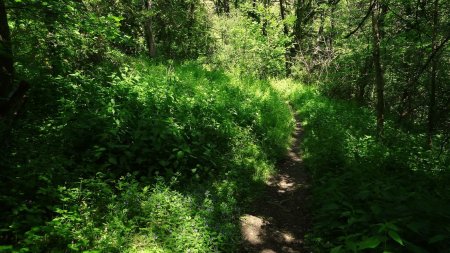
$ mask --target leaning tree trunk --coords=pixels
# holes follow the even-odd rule
[[[13,87],[13,76],[14,72],[12,52],[10,34],[4,0],[0,0],[0,99],[5,100],[9,97]],[[0,101],[0,107],[3,103],[8,101]]]
[[[381,61],[381,55],[380,51],[381,37],[380,27],[381,13],[381,5],[379,1],[376,1],[373,8],[372,13],[372,24],[373,56],[375,76],[376,87],[377,101],[376,105],[377,119],[377,134],[379,138],[382,138],[384,133],[384,88],[385,84],[383,71]]]
[[[147,11],[147,15],[146,19],[144,23],[144,34],[148,52],[149,57],[154,58],[156,55],[156,49],[154,36],[152,18],[151,14],[148,12],[152,11],[152,0],[145,0],[144,5],[145,11]]]

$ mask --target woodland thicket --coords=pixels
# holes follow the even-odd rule
[[[0,252],[237,252],[240,246],[239,217],[261,191],[267,178],[274,172],[276,162],[284,156],[294,127],[294,114],[298,114],[304,129],[302,152],[306,167],[312,178],[312,227],[307,236],[307,245],[312,252],[447,252],[450,247],[450,152],[450,76],[450,2],[442,0],[233,0],[0,0]]]

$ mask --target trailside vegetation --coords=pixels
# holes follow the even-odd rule
[[[0,0],[0,218],[0,252],[239,252],[241,245],[239,218],[263,187],[290,144],[296,113],[303,125],[302,158],[312,178],[312,228],[307,237],[307,246],[311,252],[448,252],[450,237],[450,152],[450,111],[449,2],[440,0],[377,0],[365,1],[323,0],[122,0],[110,1],[88,0]]]

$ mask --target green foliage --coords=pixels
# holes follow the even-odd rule
[[[371,252],[446,252],[450,246],[448,240],[450,233],[450,221],[447,210],[450,210],[449,187],[445,181],[449,176],[448,151],[428,150],[423,146],[423,136],[406,133],[393,127],[389,121],[386,128],[386,138],[382,143],[375,138],[375,119],[370,111],[358,108],[351,104],[328,99],[319,95],[315,89],[301,87],[291,91],[288,95],[301,117],[305,131],[303,144],[304,160],[313,178],[314,226],[308,238],[311,245],[319,252],[325,251],[338,252],[365,252],[371,248]],[[289,89],[290,82],[274,82],[277,90]]]
[[[449,247],[450,221],[448,132],[445,127],[448,122],[448,46],[443,46],[434,59],[429,58],[439,42],[445,40],[449,5],[441,1],[394,1],[383,1],[381,58],[385,76],[386,115],[394,116],[395,123],[387,116],[384,140],[375,139],[375,120],[370,110],[322,97],[319,92],[335,98],[355,99],[362,105],[371,105],[375,100],[370,42],[371,32],[368,20],[350,37],[344,39],[337,34],[347,34],[365,16],[367,1],[295,1],[294,5],[286,4],[285,19],[281,19],[279,5],[269,2],[236,1],[233,11],[218,17],[210,15],[209,5],[199,0],[153,0],[151,6],[140,0],[102,1],[98,0],[68,1],[6,0],[14,55],[16,78],[27,80],[31,85],[27,103],[15,120],[0,120],[0,203],[0,252],[212,252],[237,251],[239,236],[238,218],[241,211],[274,169],[274,161],[284,155],[293,126],[293,117],[286,100],[300,113],[304,126],[303,155],[314,181],[314,226],[308,240],[312,248],[319,252],[447,252]],[[154,35],[158,62],[137,57],[145,51],[144,26],[149,24]],[[269,80],[286,74],[286,60],[293,62],[292,77],[317,83],[319,90],[307,88],[289,80]],[[428,131],[435,146],[424,147],[423,126],[428,117],[433,124]],[[427,59],[435,71],[428,73]],[[431,82],[437,85],[432,95]]]
[[[241,6],[241,10],[237,10],[233,12],[228,16],[224,16],[214,17],[214,36],[219,39],[216,45],[216,51],[212,58],[212,62],[219,67],[226,69],[243,77],[252,76],[259,78],[265,78],[273,76],[280,76],[285,75],[285,45],[291,40],[283,34],[283,22],[281,21],[276,8],[267,8],[259,3],[256,9],[248,5]],[[259,17],[257,21],[249,15],[250,12]]]
[[[431,72],[432,66],[428,60],[432,59],[436,61],[436,80],[435,109],[434,122],[436,133],[448,134],[449,110],[448,102],[449,98],[449,87],[448,83],[450,70],[449,51],[448,43],[433,57],[432,41],[434,36],[437,44],[442,43],[448,36],[447,28],[450,5],[444,1],[431,1],[418,4],[413,1],[397,0],[381,1],[384,7],[382,24],[381,59],[383,69],[385,85],[384,94],[386,112],[395,117],[396,124],[408,130],[425,132],[429,111],[432,76]],[[340,1],[336,1],[335,7],[330,8],[334,11],[325,15],[330,19],[331,27],[320,18],[313,19],[315,26],[322,25],[324,30],[316,36],[310,36],[303,40],[303,44],[312,43],[310,50],[315,50],[320,53],[301,52],[307,63],[301,70],[308,69],[305,79],[316,81],[323,93],[331,97],[356,101],[361,104],[371,106],[375,104],[376,100],[372,51],[372,30],[370,17],[359,27],[358,31],[349,37],[343,37],[357,27],[364,18],[370,5],[368,1],[357,1],[353,3]],[[332,39],[332,44],[321,43]],[[332,49],[332,54],[326,51]],[[434,6],[437,2],[436,11]]]
[[[157,50],[161,51],[162,55],[172,59],[191,59],[202,55],[206,55],[211,53],[210,49],[212,41],[210,34],[210,24],[204,4],[199,0],[153,0],[155,12],[150,15],[154,16],[154,26],[156,32]]]
[[[189,0],[154,1],[151,11],[145,11],[143,1],[129,0],[101,2],[96,0],[82,1],[32,1],[7,1],[11,10],[9,20],[11,28],[12,42],[15,60],[28,71],[33,70],[36,75],[38,70],[41,74],[64,75],[70,74],[74,70],[88,70],[94,66],[108,61],[114,63],[118,52],[129,54],[139,54],[145,52],[144,27],[147,19],[151,18],[158,56],[179,60],[188,59],[194,59],[201,55],[206,55],[211,53],[210,47],[212,42],[207,14],[204,4],[197,0]]]
[[[83,180],[71,187],[58,187],[63,207],[56,209],[57,217],[48,222],[45,226],[35,227],[26,233],[25,246],[20,250],[25,251],[37,252],[50,246],[54,248],[67,248],[73,251],[97,250],[104,252],[183,252],[187,250],[198,252],[207,252],[216,251],[223,242],[223,236],[217,228],[209,226],[206,222],[213,222],[210,218],[215,212],[210,195],[200,196],[196,199],[173,190],[161,180],[152,187],[142,186],[130,175],[123,177],[113,182],[107,180],[100,172],[95,178]],[[224,221],[224,225],[231,225]]]
[[[218,71],[208,71],[196,62],[188,62],[181,65],[165,64],[154,64],[142,59],[122,58],[115,62],[123,62],[119,72],[111,71],[108,65],[101,65],[89,71],[76,71],[65,77],[36,79],[23,115],[15,124],[9,135],[7,147],[0,155],[3,170],[0,196],[5,209],[13,212],[2,211],[2,240],[25,252],[98,250],[108,252],[140,251],[175,252],[191,249],[201,253],[235,249],[239,234],[238,221],[240,206],[248,200],[273,170],[273,161],[285,153],[293,125],[291,113],[281,97],[265,82],[252,79],[241,80]],[[164,184],[154,180],[161,176],[167,179],[176,177],[178,183]]]
[[[32,70],[55,74],[67,74],[76,69],[87,69],[111,57],[112,51],[111,45],[122,40],[120,28],[121,18],[108,13],[101,13],[95,12],[95,8],[91,2],[84,3],[77,1],[41,1],[19,2],[10,2],[11,8],[10,18],[14,58],[29,71]]]

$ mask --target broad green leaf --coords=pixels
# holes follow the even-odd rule
[[[392,230],[388,232],[388,235],[394,240],[401,245],[404,246],[404,242],[403,241],[398,233]]]
[[[377,247],[381,242],[380,238],[376,237],[370,237],[359,243],[358,244],[358,249],[362,250],[363,249],[373,249]]]

